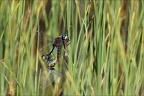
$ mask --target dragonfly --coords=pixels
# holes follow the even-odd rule
[[[45,55],[47,56],[51,55],[55,48],[57,48],[57,60],[59,61],[61,49],[63,45],[66,52],[66,46],[70,45],[69,44],[68,41],[69,43],[69,38],[68,40],[67,35],[62,35],[57,37],[56,37],[54,42],[53,45],[53,46],[50,52],[47,54]]]
[[[45,88],[52,84],[58,77],[58,79],[60,78],[64,79],[65,78],[64,74],[63,74],[60,72],[56,71],[54,67],[55,67],[56,62],[59,61],[60,57],[61,49],[63,46],[65,51],[66,51],[68,45],[69,45],[68,41],[69,43],[69,38],[68,40],[67,35],[61,35],[57,37],[53,40],[52,46],[51,45],[49,45],[50,48],[50,46],[53,48],[51,49],[49,48],[49,49],[46,49],[51,51],[45,54],[45,56],[42,52],[42,58],[45,62],[45,65],[46,69],[40,69],[40,80],[39,85],[40,83],[40,88]],[[39,40],[49,40],[44,38],[46,37],[49,38],[49,36],[39,33],[37,33],[37,37],[39,34]],[[54,59],[52,58],[52,54],[55,48],[57,49],[57,54],[55,55],[57,55],[56,59]],[[39,43],[47,45],[47,43],[51,40],[47,41],[45,44],[45,41],[40,41]],[[43,50],[43,47],[42,48]]]
[[[51,55],[56,47],[57,50],[57,56],[56,54],[57,58],[56,58],[59,62],[60,56],[62,45],[64,48],[65,53],[67,53],[66,50],[67,52],[67,47],[70,43],[70,40],[69,40],[67,35],[63,34],[65,35],[61,35],[57,37],[53,40],[52,39],[53,45],[52,43],[52,48],[50,52],[46,52],[48,53],[46,55],[42,54],[42,57],[47,56],[47,57],[51,56]],[[36,33],[40,40],[40,42],[39,43],[43,46],[45,45],[43,44],[48,45],[46,44],[50,42],[52,41],[50,40],[47,40],[51,37],[47,35],[42,33]],[[47,46],[51,47],[51,45],[49,45]],[[51,49],[49,48],[47,49],[45,50],[47,50]],[[44,42],[47,41],[46,43]],[[41,48],[43,49],[44,47]]]

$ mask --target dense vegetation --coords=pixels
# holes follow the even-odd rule
[[[83,1],[71,0],[52,0],[47,2],[46,0],[38,1],[39,0],[29,1],[17,1],[19,0],[13,1],[8,0],[6,1],[1,1],[0,4],[0,95],[35,95],[46,94],[61,95],[59,94],[68,95],[133,95],[144,95],[144,63],[143,65],[144,59],[144,18],[144,2],[135,0],[136,1],[122,0],[111,1],[99,0],[87,0]],[[64,73],[66,78],[64,82],[59,83],[55,82],[54,86],[49,86],[45,89],[39,88],[39,62],[42,61],[40,51],[38,46],[41,46],[41,43],[36,42],[35,35],[37,31],[41,34],[46,34],[45,37],[48,35],[56,37],[62,34],[67,34],[70,40],[70,44],[68,46],[68,63],[66,63],[61,54],[61,62],[55,65],[56,70],[57,68],[58,70],[60,65],[62,69],[65,65],[67,67]],[[61,49],[64,51],[64,48]]]

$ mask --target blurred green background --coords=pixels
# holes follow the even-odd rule
[[[99,0],[52,0],[47,1],[43,0],[40,1],[36,0],[31,1],[25,0],[21,1],[19,0],[9,0],[5,1],[0,1],[0,95],[11,95],[9,96],[18,95],[16,96],[24,95],[55,95],[144,95],[144,62],[144,43],[144,2],[141,0],[130,1],[128,0]],[[68,58],[67,71],[65,71],[66,77],[65,82],[50,87],[45,89],[40,89],[38,79],[39,71],[38,73],[39,49],[37,43],[35,39],[35,34],[38,30],[41,34],[45,34],[56,37],[62,34],[67,34],[70,39],[70,43],[68,47]],[[40,47],[42,45],[39,43]]]

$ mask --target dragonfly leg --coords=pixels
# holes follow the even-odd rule
[[[65,50],[67,45],[68,46],[70,43],[70,42],[66,44],[65,43],[63,40],[63,45]]]
[[[70,42],[66,45],[68,46],[70,43]]]
[[[64,49],[65,51],[69,51],[66,49],[66,45],[67,47],[70,43],[69,41],[69,43],[65,45],[63,42]]]

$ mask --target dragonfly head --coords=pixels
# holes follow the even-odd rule
[[[65,40],[69,37],[67,35],[62,35],[62,40]]]

